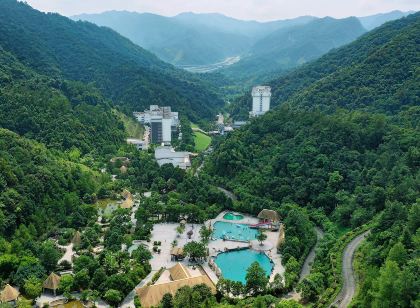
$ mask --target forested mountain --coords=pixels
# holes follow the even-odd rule
[[[42,145],[19,136],[5,129],[0,129],[0,205],[0,238],[12,236],[19,227],[23,228],[28,227],[35,237],[51,231],[57,226],[77,228],[86,224],[91,216],[95,214],[92,208],[83,204],[82,199],[89,200],[90,196],[96,192],[97,185],[94,174],[84,166],[78,165],[65,160],[49,151]]]
[[[243,35],[216,30],[206,26],[194,25],[188,25],[174,18],[161,16],[147,13],[142,14],[129,12],[124,12],[112,11],[99,14],[73,16],[72,19],[89,21],[101,26],[106,26],[114,30],[133,41],[135,43],[152,52],[165,61],[177,65],[194,65],[209,64],[217,62],[229,57],[241,54],[243,50],[247,50],[251,43],[247,37]]]
[[[110,105],[96,89],[80,82],[62,80],[38,74],[18,61],[12,54],[0,49],[0,127],[6,128],[19,134],[39,141],[50,147],[62,150],[68,150],[75,147],[84,154],[89,153],[103,154],[115,152],[124,140],[125,134],[122,125],[112,113]]]
[[[341,48],[334,50],[317,60],[302,66],[268,83],[272,89],[272,106],[276,106],[289,100],[308,107],[319,105],[330,108],[339,106],[346,107],[369,107],[367,103],[372,104],[372,100],[369,101],[365,99],[371,96],[381,100],[379,104],[386,104],[385,100],[391,95],[397,96],[416,92],[404,92],[404,86],[413,89],[413,83],[416,79],[416,68],[418,61],[418,45],[417,40],[418,22],[420,14],[416,13],[396,21],[388,23],[364,35],[354,42]],[[235,102],[230,106],[230,112],[240,118],[246,117],[251,104],[250,96],[246,95]],[[337,91],[327,90],[317,92],[327,96],[322,98],[317,95],[311,95],[320,87],[328,87]],[[406,100],[401,100],[395,108],[399,109],[401,104],[406,104]],[[413,99],[408,99],[409,102],[413,103]],[[391,107],[387,112],[393,112]],[[349,96],[344,95],[345,91]],[[357,87],[352,86],[355,83]]]
[[[296,19],[264,23],[253,21],[243,21],[231,18],[218,14],[205,14],[183,13],[173,17],[168,17],[147,13],[139,13],[120,11],[112,11],[99,14],[85,14],[71,17],[75,20],[84,20],[113,29],[131,40],[135,43],[152,52],[165,61],[177,65],[199,65],[217,63],[228,57],[241,55],[248,50],[255,41],[277,29],[305,23],[311,21],[314,17],[300,17]]]
[[[289,19],[264,22],[240,20],[216,13],[205,13],[201,14],[191,13],[181,13],[173,18],[187,25],[195,27],[198,25],[212,28],[224,33],[231,33],[243,35],[252,41],[254,41],[267,35],[274,31],[282,28],[286,28],[298,25],[303,25],[317,18],[316,17],[310,16],[303,16]]]
[[[358,17],[364,28],[368,29],[366,30],[371,30],[379,26],[380,26],[386,22],[398,19],[406,16],[415,12],[412,11],[404,12],[396,10],[391,12],[378,14],[362,17]]]
[[[354,40],[366,31],[355,17],[343,19],[335,19],[328,17],[314,20],[306,24],[278,30],[257,41],[246,55],[237,63],[225,69],[223,73],[230,77],[236,76],[239,80],[250,81],[254,83],[266,78],[274,73],[278,74],[283,71],[293,68],[317,58],[326,53],[330,50],[341,46]]]
[[[224,103],[212,92],[207,88],[206,84],[185,71],[179,70],[157,59],[154,55],[139,47],[110,29],[102,28],[86,22],[76,22],[56,14],[45,14],[35,10],[24,3],[13,0],[5,0],[0,2],[0,44],[4,50],[11,52],[19,61],[40,73],[52,76],[94,84],[106,98],[111,99],[114,104],[123,106],[126,111],[141,110],[150,104],[171,105],[173,109],[184,113],[193,119],[212,116],[216,108]]]
[[[217,145],[205,169],[217,182],[234,191],[239,197],[238,209],[258,212],[263,206],[277,209],[285,218],[287,242],[282,249],[286,268],[286,286],[297,280],[296,260],[302,264],[313,234],[300,228],[307,225],[304,214],[290,219],[291,211],[297,206],[307,213],[311,220],[322,227],[327,233],[319,249],[310,275],[297,285],[305,301],[314,302],[316,307],[329,305],[337,289],[336,260],[342,257],[331,248],[339,246],[341,230],[352,230],[367,223],[372,224],[371,233],[357,259],[361,283],[355,303],[355,307],[414,307],[419,300],[418,250],[419,219],[420,137],[419,123],[420,105],[420,81],[418,67],[420,60],[419,40],[420,32],[420,13],[399,20],[388,23],[350,45],[335,51],[287,76],[272,82],[275,102],[283,104],[233,133]]]

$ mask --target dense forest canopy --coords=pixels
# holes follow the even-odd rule
[[[3,30],[0,34],[0,44],[4,50],[11,52],[19,61],[40,73],[72,80],[93,83],[105,97],[112,100],[114,104],[123,106],[127,111],[142,110],[151,104],[166,105],[171,105],[173,109],[188,115],[192,119],[211,118],[218,107],[222,106],[223,102],[213,91],[209,90],[207,83],[193,75],[163,62],[155,56],[108,28],[102,28],[87,22],[75,22],[57,14],[46,14],[35,10],[25,3],[12,0],[5,0],[0,3],[0,24]]]
[[[63,80],[38,74],[18,61],[13,55],[0,49],[0,76],[1,80],[0,103],[0,126],[8,129],[28,138],[35,139],[50,147],[62,150],[67,150],[74,148],[84,154],[90,153],[94,154],[115,152],[124,140],[125,134],[122,124],[112,113],[110,105],[95,88],[79,82]]]

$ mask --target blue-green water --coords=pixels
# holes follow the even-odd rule
[[[236,214],[229,212],[230,213],[226,213],[223,217],[224,219],[229,220],[241,220],[245,217],[243,215],[237,214]]]
[[[257,261],[260,265],[265,271],[268,277],[270,275],[273,267],[271,261],[267,255],[250,249],[245,249],[247,250],[232,251],[219,254],[216,258],[215,262],[220,269],[224,278],[229,279],[235,281],[239,281],[245,284],[246,282],[246,272],[247,270],[253,262]]]
[[[258,233],[257,229],[251,229],[248,225],[231,223],[227,222],[218,221],[213,224],[213,237],[221,239],[226,238],[224,239],[230,240],[228,239],[235,240],[248,241],[256,239]]]

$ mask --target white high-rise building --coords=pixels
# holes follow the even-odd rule
[[[252,88],[252,94],[253,99],[252,106],[252,110],[250,113],[250,117],[254,117],[259,116],[264,114],[268,111],[270,110],[271,92],[271,88],[268,86],[257,86]]]
[[[150,109],[143,112],[133,112],[134,115],[140,123],[145,125],[149,125],[151,130],[150,133],[150,139],[151,143],[159,144],[163,143],[169,145],[171,142],[172,132],[177,130],[179,123],[178,112],[172,112],[170,106],[164,107],[160,107],[156,105],[150,105]]]

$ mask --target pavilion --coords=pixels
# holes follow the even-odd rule
[[[15,306],[18,298],[20,294],[19,291],[8,284],[6,284],[5,288],[1,291],[0,296],[0,303],[7,303],[13,306]]]
[[[61,277],[56,274],[53,271],[44,282],[43,285],[43,290],[48,289],[53,291],[54,295],[56,295],[56,291],[59,287],[59,282],[60,284]]]

